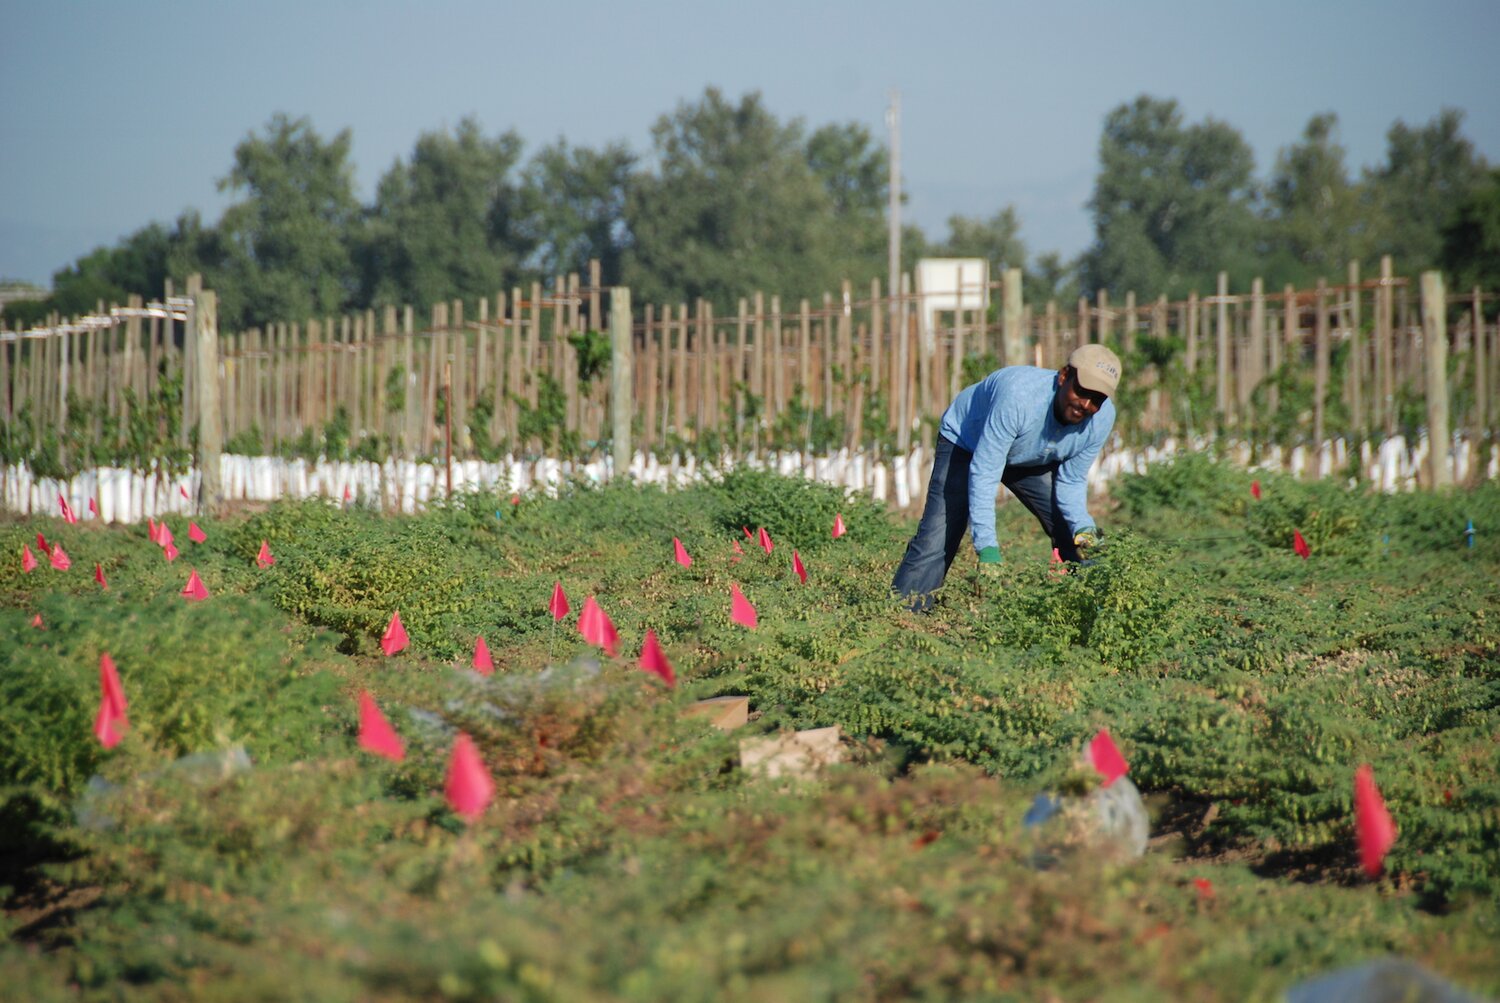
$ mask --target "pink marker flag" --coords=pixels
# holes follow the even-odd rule
[[[66,553],[60,543],[54,543],[51,549],[50,556],[50,561],[53,568],[60,571],[67,571],[71,566],[71,561]]]
[[[679,538],[673,537],[674,552],[674,556],[677,563],[685,568],[690,568],[692,565],[692,560]]]
[[[798,553],[794,548],[793,557],[793,569],[799,578],[802,584],[806,584],[808,575],[804,565]]]
[[[467,734],[461,733],[456,738],[450,759],[445,786],[445,795],[448,803],[454,811],[472,822],[484,811],[493,796],[494,786],[475,746]]]
[[[259,567],[263,569],[268,568],[275,564],[275,559],[270,550],[266,540],[262,540],[261,546],[256,558],[256,562]]]
[[[555,621],[560,620],[569,613],[571,608],[560,582],[556,582],[548,607],[550,613]]]
[[[185,485],[179,485],[179,492],[182,498],[186,500],[191,500],[189,493]]]
[[[169,541],[163,546],[163,553],[165,558],[168,563],[173,562],[178,557],[180,553],[173,542]]]
[[[127,703],[117,669],[109,653],[105,652],[101,654],[99,665],[101,692],[110,701],[115,714],[123,722],[125,718]]]
[[[199,526],[194,522],[190,522],[189,525],[188,535],[191,542],[198,544],[205,542],[206,536]]]
[[[1356,770],[1354,798],[1355,822],[1362,865],[1368,877],[1375,878],[1382,872],[1384,857],[1395,842],[1396,828],[1375,782],[1372,769],[1367,763]]]
[[[110,714],[109,702],[107,697],[101,697],[100,704],[94,724],[94,733],[104,748],[111,749],[121,741],[122,736],[115,728],[116,720]]]
[[[1294,529],[1293,544],[1294,551],[1297,555],[1305,560],[1310,556],[1310,549],[1299,530]]]
[[[732,600],[731,617],[732,621],[751,629],[756,627],[758,621],[756,611],[735,583],[731,583],[731,596]]]
[[[192,570],[185,586],[181,593],[188,601],[201,601],[209,598],[209,593],[195,569]]]
[[[44,629],[43,619],[39,613],[34,615],[30,623],[31,626],[38,629]]]
[[[754,534],[753,535],[747,526],[742,526],[742,530],[746,538],[751,540],[755,539]]]
[[[840,513],[836,513],[832,529],[832,538],[837,539],[846,534],[846,529]]]
[[[591,595],[586,599],[578,620],[578,625],[580,632],[588,643],[593,644],[605,650],[610,656],[618,655],[619,643],[618,634],[611,620]]]
[[[78,519],[65,497],[60,493],[58,498],[61,514],[66,523],[71,524],[77,523]]]
[[[100,665],[101,699],[94,726],[94,733],[105,748],[112,748],[119,743],[122,737],[119,728],[127,727],[126,702],[117,672],[108,652],[101,654]]]
[[[1055,577],[1060,577],[1067,574],[1067,568],[1061,556],[1058,548],[1053,547],[1049,561],[1050,573]]]
[[[381,640],[381,647],[388,657],[406,648],[409,642],[409,638],[399,616],[399,611],[395,611]]]
[[[157,525],[157,535],[156,540],[159,545],[165,549],[175,543],[175,538],[165,521],[163,521]]]
[[[484,638],[477,635],[471,664],[473,669],[483,675],[493,674],[494,668],[492,657]]]
[[[768,555],[773,552],[774,546],[768,531],[763,527],[758,527],[759,544]]]
[[[404,761],[404,745],[369,693],[362,690],[359,696],[359,728],[358,743],[361,748],[395,762]]]
[[[21,565],[24,573],[29,573],[34,570],[38,563],[28,544],[23,544],[23,551],[21,561]]]
[[[159,534],[158,525],[154,520],[148,517],[148,539],[153,543],[157,543]]]
[[[1104,778],[1102,786],[1107,787],[1120,777],[1128,773],[1128,765],[1106,728],[1101,729],[1090,742],[1089,751],[1090,762]]]
[[[1258,479],[1252,481],[1250,489],[1252,496],[1255,500],[1260,500],[1262,496],[1260,483]]]
[[[36,535],[37,547],[40,552],[50,554],[51,548],[42,533],[38,532]]]
[[[672,668],[660,646],[653,629],[648,627],[640,655],[639,666],[643,671],[657,675],[670,688],[675,687],[675,675]]]
[[[108,584],[102,569],[102,564],[96,562],[96,568],[94,576],[95,581],[100,585],[103,590],[108,590]]]
[[[96,498],[90,496],[88,503],[88,512],[98,518],[99,513]]]
[[[743,556],[743,552],[737,540],[732,540],[732,549],[734,554]]]
[[[343,493],[343,500],[345,504],[349,503],[351,500],[351,490],[350,486],[346,484]]]

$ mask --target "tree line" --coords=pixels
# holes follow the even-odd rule
[[[656,120],[645,156],[617,143],[589,149],[558,141],[527,156],[514,130],[488,136],[473,119],[423,135],[380,178],[371,204],[356,197],[349,129],[325,138],[308,119],[279,114],[239,143],[219,188],[235,198],[215,225],[190,209],[170,224],[154,222],[56,272],[49,297],[5,305],[9,323],[33,324],[51,312],[75,316],[133,293],[150,297],[195,271],[219,294],[223,330],[382,306],[476,299],[601,263],[604,283],[631,285],[638,302],[691,302],[700,296],[726,309],[751,289],[771,290],[789,298],[820,296],[848,277],[860,288],[886,272],[887,151],[863,125],[852,122],[809,128],[802,120],[781,121],[754,91],[734,101],[712,87]],[[1068,300],[1100,290],[1174,296],[1211,290],[1221,269],[1239,286],[1260,275],[1273,287],[1342,276],[1345,262],[1392,254],[1405,272],[1441,266],[1459,289],[1476,282],[1500,286],[1500,176],[1462,133],[1462,112],[1446,108],[1425,124],[1390,126],[1385,161],[1352,177],[1334,113],[1314,115],[1299,138],[1280,150],[1266,179],[1258,178],[1250,145],[1233,125],[1212,119],[1189,123],[1175,100],[1143,95],[1110,111],[1104,122],[1092,198],[1093,243],[1076,258],[1029,251],[1013,204],[986,215],[951,217],[941,238],[906,225],[902,245],[906,268],[923,256],[972,256],[1024,270],[1027,300]]]

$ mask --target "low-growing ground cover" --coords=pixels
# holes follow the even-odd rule
[[[1473,990],[1500,992],[1500,597],[1499,490],[1389,497],[1271,477],[1253,501],[1248,474],[1193,457],[1118,486],[1105,555],[1092,567],[1054,576],[1041,535],[1017,504],[1002,506],[1005,575],[977,585],[963,556],[934,614],[914,617],[886,594],[910,526],[820,486],[749,471],[688,491],[574,488],[558,499],[469,496],[417,519],[294,503],[203,525],[208,537],[168,562],[144,531],[38,520],[0,524],[0,884],[8,885],[0,983],[31,999],[799,999],[1272,998],[1302,978],[1376,955],[1410,955]],[[1034,794],[1068,775],[1084,743],[1102,726],[1114,733],[1154,811],[1153,849],[1134,863],[1083,854],[1042,870],[1021,819]],[[810,786],[767,782],[734,768],[739,739],[680,713],[691,700],[731,692],[752,697],[752,731],[841,725],[850,759]],[[1381,880],[1364,878],[1351,835],[1352,772],[1370,762],[1400,831]],[[473,736],[498,787],[494,804],[471,826],[447,810],[441,790],[455,731]],[[92,736],[102,650],[112,652],[131,705],[125,741],[106,752]],[[359,690],[372,692],[408,747],[399,765],[360,752],[354,740]],[[575,630],[577,608],[593,594],[623,637],[621,658],[601,657]],[[255,766],[229,777],[172,766],[181,756],[240,744]],[[18,554],[39,533],[62,539],[75,567],[22,573]],[[655,630],[679,677],[674,691],[633,666],[647,627]],[[378,640],[398,608],[412,643],[388,659]],[[731,582],[757,606],[755,631],[730,622]],[[484,678],[467,669],[476,634],[486,637],[498,670]],[[575,612],[556,624],[545,606],[560,581]],[[212,597],[190,604],[178,594],[194,566]],[[763,525],[776,543],[769,555],[742,533]],[[674,535],[694,557],[690,570],[672,561]],[[1291,553],[1293,528],[1309,541],[1310,560]],[[791,571],[794,547],[810,572],[805,586]],[[270,569],[254,563],[262,539],[276,556]],[[838,511],[851,531],[838,541],[828,531]]]

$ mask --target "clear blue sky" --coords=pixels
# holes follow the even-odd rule
[[[0,277],[49,283],[52,272],[154,220],[168,223],[189,207],[215,222],[227,202],[215,183],[228,172],[234,145],[280,111],[308,118],[325,137],[350,128],[360,199],[369,201],[378,178],[422,134],[474,115],[488,135],[515,128],[531,151],[560,137],[587,147],[618,140],[645,154],[652,122],[713,84],[732,97],[757,89],[780,119],[865,123],[883,143],[889,90],[901,90],[906,217],[941,238],[948,215],[985,216],[1014,203],[1029,250],[1078,253],[1092,237],[1087,209],[1103,116],[1140,93],[1177,98],[1190,122],[1211,116],[1236,126],[1252,144],[1262,178],[1315,112],[1336,111],[1353,173],[1382,159],[1391,122],[1424,123],[1447,105],[1465,110],[1465,132],[1491,162],[1500,161],[1500,2],[1267,1],[1263,2],[883,2],[657,0],[569,3],[222,0],[5,0],[0,24]]]

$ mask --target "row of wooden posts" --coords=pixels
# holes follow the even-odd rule
[[[1248,294],[1230,294],[1222,272],[1214,296],[1114,304],[1105,292],[1066,311],[1049,301],[1039,313],[1021,302],[1018,269],[982,285],[1002,302],[996,321],[985,310],[954,310],[927,340],[918,320],[921,291],[884,295],[877,279],[861,296],[848,284],[816,303],[754,293],[723,317],[708,302],[631,308],[628,289],[602,287],[596,263],[585,281],[576,274],[476,302],[438,303],[420,328],[411,307],[287,323],[218,336],[214,295],[192,277],[184,295],[100,310],[97,315],[23,332],[0,332],[0,409],[10,430],[29,417],[34,442],[45,427],[66,428],[69,399],[93,401],[91,434],[100,435],[105,414],[127,423],[130,400],[144,401],[167,380],[183,381],[180,446],[198,426],[200,452],[217,452],[225,442],[266,451],[325,427],[343,407],[354,443],[371,434],[402,455],[435,455],[448,433],[458,456],[503,446],[518,452],[548,452],[566,432],[584,449],[665,448],[713,436],[744,451],[765,446],[769,429],[800,403],[799,422],[841,417],[844,447],[863,448],[871,431],[902,453],[917,435],[930,443],[931,423],[961,386],[965,357],[985,354],[1001,364],[1061,365],[1074,346],[1094,340],[1115,343],[1130,358],[1146,339],[1181,338],[1183,367],[1196,379],[1212,366],[1216,416],[1198,416],[1195,430],[1154,366],[1125,375],[1143,394],[1132,428],[1151,435],[1252,426],[1257,409],[1276,409],[1276,387],[1258,397],[1255,390],[1285,362],[1312,364],[1315,384],[1311,438],[1323,441],[1328,394],[1341,392],[1356,434],[1395,432],[1397,388],[1412,383],[1426,395],[1427,428],[1436,443],[1449,439],[1449,349],[1457,350],[1471,395],[1461,422],[1473,435],[1490,435],[1500,399],[1500,331],[1484,317],[1488,293],[1448,297],[1437,272],[1423,275],[1416,317],[1408,280],[1396,276],[1387,257],[1372,280],[1351,265],[1344,283],[1268,294],[1257,279]],[[600,360],[607,344],[610,378],[580,378],[579,355]],[[552,428],[518,442],[526,408],[553,419]],[[471,442],[470,421],[477,407],[493,409],[489,422],[473,426],[488,442]],[[1348,343],[1346,372],[1330,372],[1333,344]],[[878,394],[884,406],[883,428],[871,429],[865,419]]]

